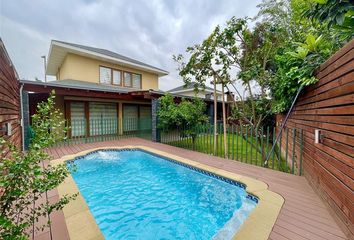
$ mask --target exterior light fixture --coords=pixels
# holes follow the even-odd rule
[[[2,132],[5,134],[3,135],[11,136],[12,134],[12,126],[10,122],[6,123],[5,123],[3,127],[0,128],[0,132]]]
[[[319,129],[315,129],[315,144],[317,144],[321,143],[322,139],[321,132]]]

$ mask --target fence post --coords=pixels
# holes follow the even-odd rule
[[[152,102],[152,140],[156,142],[161,142],[161,134],[159,129],[158,128],[158,112],[160,105],[160,100],[158,99],[153,99]]]
[[[292,164],[291,173],[294,174],[294,168],[295,156],[296,136],[296,130],[294,127],[293,132],[293,137],[292,152]]]
[[[303,142],[304,138],[303,133],[303,129],[301,129],[300,132],[300,151],[299,155],[300,153],[300,158],[299,163],[300,161],[299,168],[299,174],[301,177],[302,173],[302,163],[303,147]]]
[[[101,141],[103,141],[103,137],[104,135],[103,130],[104,132],[103,127],[103,116],[101,113],[100,123],[101,127],[100,125],[101,131]]]

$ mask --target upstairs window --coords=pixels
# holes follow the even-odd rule
[[[132,84],[133,88],[136,88],[141,89],[141,75],[137,74],[132,74],[132,78],[133,78]]]
[[[132,87],[132,78],[131,73],[124,72],[124,86],[127,87]]]
[[[111,84],[112,72],[110,68],[102,67],[100,67],[100,83],[107,84]]]
[[[112,83],[115,85],[122,85],[121,80],[121,71],[115,70],[113,70],[113,78]]]
[[[141,74],[126,72],[120,70],[114,69],[107,67],[100,66],[99,69],[99,82],[102,84],[110,84],[114,85],[127,87],[132,88],[141,89],[142,85],[142,76]]]

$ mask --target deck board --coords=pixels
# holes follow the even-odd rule
[[[284,197],[285,201],[271,233],[268,239],[277,240],[317,240],[315,239],[337,240],[348,239],[335,220],[327,207],[315,192],[304,177],[292,175],[239,162],[225,159],[167,145],[153,142],[138,138],[132,138],[119,140],[103,142],[79,144],[72,146],[64,146],[48,149],[48,153],[52,155],[53,159],[69,154],[73,154],[81,151],[99,147],[114,147],[128,145],[142,145],[150,147],[208,165],[232,172],[261,180],[268,184],[270,190],[276,192]],[[63,215],[58,212],[53,220],[51,232],[52,230],[53,239],[57,239],[53,233],[57,233],[63,229],[64,222]],[[45,239],[42,234],[41,239]]]

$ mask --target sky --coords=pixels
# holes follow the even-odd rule
[[[40,79],[44,78],[43,56],[48,54],[50,43],[52,39],[107,49],[144,62],[151,65],[167,70],[170,74],[159,79],[159,89],[168,90],[183,84],[182,80],[177,71],[177,65],[171,57],[175,54],[184,53],[187,47],[199,43],[205,39],[217,25],[224,25],[227,20],[234,16],[238,17],[253,16],[257,13],[257,6],[262,0],[144,0],[24,0],[0,0],[0,35],[21,79],[32,80],[36,78]]]

